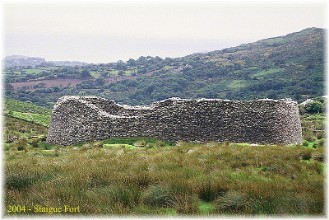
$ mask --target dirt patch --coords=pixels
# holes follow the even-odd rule
[[[58,86],[63,85],[61,86],[66,86],[70,84],[73,86],[75,86],[86,80],[76,79],[54,79],[52,80],[38,80],[34,81],[22,82],[11,83],[11,85],[15,88],[13,89],[18,89],[24,87],[26,87],[27,90],[34,90],[34,86],[40,83],[44,83],[44,87],[47,88]]]
[[[70,85],[75,87],[77,85],[87,80],[77,79],[54,79],[52,80],[39,80],[23,82],[19,82],[11,83],[15,90],[21,89],[28,90],[32,91],[36,89],[34,86],[40,83],[44,83],[44,88],[48,88],[61,85],[66,87],[69,83]],[[140,76],[117,76],[115,77],[105,78],[106,83],[110,84],[125,80],[133,79],[138,77]],[[155,70],[142,74],[142,76],[150,76],[159,71],[160,70]]]

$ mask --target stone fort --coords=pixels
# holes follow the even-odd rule
[[[113,101],[98,97],[92,97],[64,96],[59,99],[53,109],[47,140],[48,143],[66,146],[86,141],[107,139],[113,137],[153,137],[170,141],[198,141],[202,142],[213,141],[243,142],[263,144],[298,144],[302,142],[302,132],[297,102],[287,99],[280,100],[262,99],[250,101],[239,101],[215,99],[188,99],[172,98],[157,102],[147,106],[130,106],[117,104]]]

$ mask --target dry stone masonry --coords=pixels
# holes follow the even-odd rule
[[[86,141],[106,139],[112,137],[155,137],[163,140],[176,141],[199,141],[203,142],[214,141],[244,142],[266,144],[299,144],[302,140],[302,133],[297,102],[292,101],[288,99],[280,100],[263,99],[251,101],[236,101],[216,99],[200,99],[196,100],[173,98],[154,103],[149,106],[129,106],[117,104],[113,101],[97,97],[64,96],[60,98],[54,107],[46,142],[64,146]]]

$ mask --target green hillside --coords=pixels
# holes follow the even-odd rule
[[[154,101],[173,96],[178,96],[186,98],[195,98],[202,97],[211,98],[240,99],[271,98],[276,99],[290,97],[299,101],[302,101],[307,98],[317,96],[324,95],[324,31],[320,29],[312,28],[296,33],[290,34],[286,36],[264,40],[253,43],[204,54],[194,54],[180,59],[176,59],[174,63],[174,68],[168,71],[162,70],[151,77],[145,76],[135,80],[122,81],[108,87],[115,91],[108,96],[121,101],[129,103],[131,102],[136,104],[140,102],[148,103]]]
[[[277,99],[289,97],[301,102],[307,99],[324,95],[324,64],[325,30],[318,28],[309,28],[299,32],[242,45],[235,47],[204,53],[198,53],[179,58],[166,58],[143,56],[135,60],[130,58],[127,62],[121,60],[115,63],[95,64],[71,67],[63,66],[46,66],[34,67],[32,74],[28,67],[16,67],[6,68],[6,96],[20,100],[32,102],[39,105],[52,107],[59,97],[65,95],[96,95],[115,100],[125,104],[148,104],[152,102],[175,96],[183,98],[215,98],[244,100],[262,98],[270,98]],[[63,80],[72,84],[61,84]],[[45,80],[50,80],[49,84],[44,84]]]
[[[20,119],[38,124],[45,126],[48,126],[50,121],[51,114],[51,110],[50,109],[38,106],[31,103],[16,100],[12,99],[5,99],[5,103],[4,115]]]

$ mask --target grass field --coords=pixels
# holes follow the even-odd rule
[[[23,114],[49,115],[49,110],[18,102],[16,109],[21,115],[16,119],[7,114],[5,118],[4,135],[4,149],[5,161],[4,166],[5,184],[5,215],[78,215],[161,215],[166,216],[189,215],[197,216],[232,215],[311,216],[324,216],[324,170],[326,169],[324,161],[324,123],[325,118],[324,114],[303,115],[302,122],[304,141],[303,145],[252,145],[248,143],[189,143],[183,142],[171,143],[152,138],[112,138],[100,141],[82,143],[72,146],[62,147],[46,143],[47,127],[21,119]],[[15,103],[6,103],[7,112],[14,110]],[[69,205],[72,212],[64,212]],[[56,212],[59,208],[63,209],[61,213]]]
[[[247,82],[246,80],[233,80],[227,85],[228,87],[229,88],[234,89],[241,88],[245,87],[245,86]]]
[[[24,102],[12,99],[6,99],[5,101],[5,105],[4,114],[8,116],[20,119],[38,124],[45,126],[48,126],[50,122],[51,114],[51,110],[46,108],[35,105],[31,103]]]
[[[26,73],[31,74],[38,74],[44,70],[40,69],[35,69],[31,68],[33,69],[25,69]]]
[[[302,146],[243,146],[230,143],[209,143],[205,144],[181,143],[177,146],[160,147],[155,145],[149,145],[146,140],[144,147],[133,147],[129,144],[113,145],[100,142],[92,143],[87,143],[79,147],[55,147],[51,150],[45,150],[41,147],[31,148],[23,151],[8,149],[5,153],[6,160],[5,169],[6,204],[19,205],[29,207],[36,205],[44,207],[61,207],[65,204],[74,207],[79,206],[80,214],[131,215],[217,215],[221,214],[268,215],[323,215],[324,199],[324,163],[319,159],[319,155],[323,155],[323,148],[306,148]],[[20,212],[15,214],[28,214]],[[32,215],[36,213],[27,212]]]
[[[46,114],[50,115],[51,113],[51,109],[46,108],[38,106],[34,104],[17,100],[13,99],[5,99],[5,112],[8,111],[13,111],[27,113]]]
[[[97,78],[101,77],[100,76],[100,73],[96,71],[91,71],[90,73],[92,77]]]
[[[257,78],[261,78],[267,75],[271,74],[280,73],[278,72],[282,72],[285,70],[283,69],[277,68],[279,69],[273,69],[263,70],[254,74],[252,74],[252,76]]]

